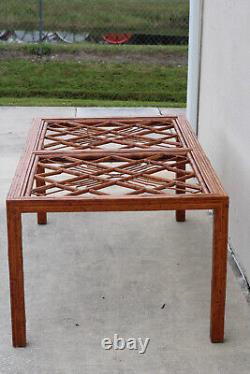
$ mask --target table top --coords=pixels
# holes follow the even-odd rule
[[[209,198],[226,197],[224,190],[209,161],[201,147],[189,124],[183,116],[161,116],[157,117],[101,118],[36,119],[30,131],[24,153],[21,159],[8,196],[8,200],[25,199],[29,201],[59,199],[105,199],[112,197],[119,199],[172,198],[179,199],[203,197]]]

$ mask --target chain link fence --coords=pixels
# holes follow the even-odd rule
[[[106,102],[111,105],[138,105],[185,106],[186,98],[188,36],[189,0],[1,0],[0,5],[0,103],[25,103],[25,105],[55,104],[60,105],[75,105],[76,100],[80,101],[80,105],[102,105]]]
[[[115,44],[168,45],[184,45],[188,43],[189,0],[65,0],[9,0],[0,2],[0,42],[21,42],[76,43],[85,42]]]

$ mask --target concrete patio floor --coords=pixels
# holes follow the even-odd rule
[[[250,374],[250,310],[236,278],[229,266],[228,281],[225,344],[211,344],[209,338],[212,217],[208,212],[188,212],[186,223],[176,223],[172,212],[104,213],[50,214],[48,224],[44,226],[37,226],[35,215],[24,215],[23,221],[27,322],[28,346],[24,349],[14,349],[11,345],[11,337],[6,236],[5,199],[33,117],[73,117],[77,116],[86,117],[122,115],[157,115],[176,112],[169,109],[147,108],[27,108],[1,107],[0,112],[0,264],[0,374],[121,374],[125,373],[140,374],[206,374]],[[151,338],[146,353],[141,355],[136,351],[105,351],[101,346],[101,340],[106,337],[112,338],[115,333],[124,338]]]

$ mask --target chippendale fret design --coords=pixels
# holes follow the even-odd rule
[[[40,157],[37,168],[41,172],[36,172],[34,180],[34,186],[32,190],[32,195],[41,196],[51,196],[63,195],[67,196],[86,195],[119,195],[172,194],[185,191],[186,194],[195,194],[204,192],[203,188],[199,182],[191,165],[187,155],[166,155],[159,153],[155,153],[145,158],[134,159],[114,154],[87,161],[83,156],[65,156],[44,158]]]
[[[44,140],[44,150],[75,150],[104,149],[118,150],[121,149],[144,149],[152,147],[157,147],[161,149],[175,147],[182,147],[183,145],[177,133],[174,121],[170,119],[164,119],[137,119],[133,121],[129,120],[108,119],[92,121],[84,120],[72,120],[64,121],[56,120],[48,122],[47,129]]]

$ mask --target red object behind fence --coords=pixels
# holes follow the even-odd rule
[[[103,40],[110,44],[122,44],[127,43],[130,39],[132,35],[132,33],[108,33],[110,34],[103,35]]]

